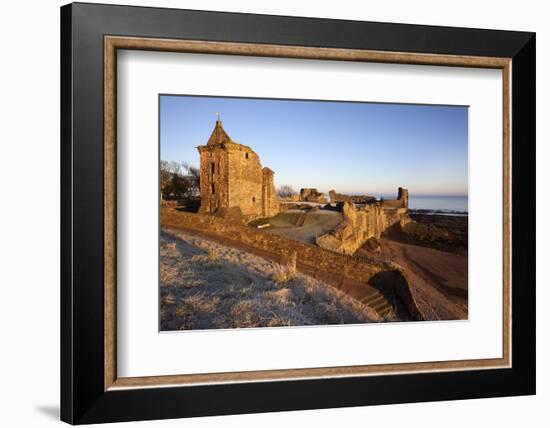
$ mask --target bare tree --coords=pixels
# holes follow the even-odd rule
[[[185,162],[167,161],[161,159],[160,166],[160,175],[161,199],[178,199],[196,197],[200,194],[200,171],[196,168]]]
[[[277,196],[281,198],[288,198],[292,196],[297,194],[296,190],[291,186],[289,185],[282,185],[278,187],[277,192]]]
[[[200,169],[191,165],[186,162],[182,162],[182,165],[185,169],[191,185],[191,190],[193,194],[192,196],[198,196],[200,193]]]
[[[169,169],[173,176],[177,175],[181,175],[181,173],[182,167],[180,163],[176,161],[173,161],[169,162]]]
[[[159,176],[160,181],[161,199],[164,199],[164,195],[165,195],[164,189],[168,186],[172,177],[169,166],[169,162],[164,160],[161,160],[160,165],[160,178]]]

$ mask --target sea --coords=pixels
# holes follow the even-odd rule
[[[461,215],[468,215],[468,196],[438,196],[416,195],[409,195],[409,209],[418,211],[428,214]],[[396,195],[379,195],[386,199],[394,199]]]

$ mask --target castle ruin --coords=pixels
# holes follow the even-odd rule
[[[274,172],[266,167],[262,168],[258,155],[249,147],[238,143],[232,140],[224,129],[221,120],[218,118],[207,144],[197,147],[200,154],[200,190],[201,204],[199,212],[206,214],[225,215],[229,214],[234,215],[237,211],[244,221],[249,221],[256,218],[273,216],[279,212],[279,205],[276,198],[274,183]]]
[[[207,144],[197,147],[200,154],[200,213],[214,215],[247,222],[262,217],[272,217],[280,212],[280,206],[277,200],[274,184],[274,171],[261,165],[259,157],[251,147],[240,144],[232,140],[224,129],[221,122],[218,118]],[[342,210],[343,222],[335,229],[316,238],[317,246],[339,253],[354,254],[369,238],[379,238],[383,232],[396,223],[403,225],[410,221],[408,214],[408,189],[399,188],[397,199],[381,200],[365,195],[358,196],[339,194],[333,190],[329,191],[332,204]],[[314,202],[322,205],[327,203],[326,195],[313,188],[302,188],[298,199],[303,202]]]
[[[323,204],[327,204],[327,199],[324,193],[318,192],[317,188],[302,188],[300,191],[299,200],[303,202],[310,202]]]
[[[350,195],[337,193],[335,190],[330,190],[329,195],[331,204],[337,204],[347,202],[351,202],[355,204],[367,204],[371,203],[376,202],[376,198],[372,196],[366,195]]]
[[[411,221],[408,215],[409,194],[407,189],[399,187],[397,199],[385,200],[370,200],[365,204],[356,204],[350,200],[345,200],[342,204],[342,210],[344,221],[334,230],[326,234],[317,237],[316,242],[320,247],[336,252],[346,254],[353,254],[371,238],[380,238],[383,232],[395,224],[404,225]]]

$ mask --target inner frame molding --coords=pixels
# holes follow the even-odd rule
[[[187,40],[110,36],[104,36],[104,390],[181,386],[325,378],[352,377],[416,373],[508,368],[512,367],[511,342],[512,344],[511,291],[511,223],[512,215],[511,192],[512,179],[511,160],[511,96],[512,58],[427,54],[350,49]],[[117,321],[116,317],[117,297],[117,229],[117,144],[116,140],[117,120],[117,49],[247,56],[405,64],[502,69],[503,95],[502,119],[503,169],[503,312],[502,329],[503,341],[502,358],[391,364],[272,370],[118,378],[117,373]]]

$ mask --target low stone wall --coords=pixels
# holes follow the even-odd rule
[[[374,286],[396,294],[405,306],[413,319],[422,319],[410,291],[404,274],[399,267],[390,263],[370,263],[287,238],[243,225],[212,216],[179,212],[172,209],[161,209],[161,226],[169,228],[180,228],[199,231],[205,234],[224,238],[280,257],[280,262],[286,261],[292,254],[296,254],[298,264],[305,268],[314,275],[318,272],[323,272],[325,277],[331,273],[335,276],[348,278],[350,280]],[[403,279],[399,281],[390,281],[384,280],[387,276],[384,272],[391,272]]]
[[[403,206],[403,202],[400,200],[381,200],[379,203],[381,207],[386,208],[402,208]]]
[[[373,275],[387,268],[384,264],[370,264],[310,245],[281,236],[273,234],[221,218],[207,215],[194,214],[167,209],[161,209],[161,226],[192,229],[214,234],[263,250],[279,255],[282,260],[295,251],[298,255],[298,262],[312,267],[316,267],[330,272],[334,271],[361,282],[368,282]]]
[[[344,220],[342,224],[333,231],[321,236],[316,239],[316,243],[322,248],[339,253],[351,255],[355,253],[367,240],[373,237],[378,239],[385,230],[396,223],[406,224],[409,220],[407,208],[402,206],[396,208],[387,206],[382,202],[367,205],[360,208],[349,202],[345,202],[342,209]]]
[[[347,202],[351,202],[357,204],[367,204],[371,203],[376,202],[376,198],[372,196],[366,195],[350,195],[342,194],[338,193],[333,190],[329,190],[330,204],[335,204]]]

